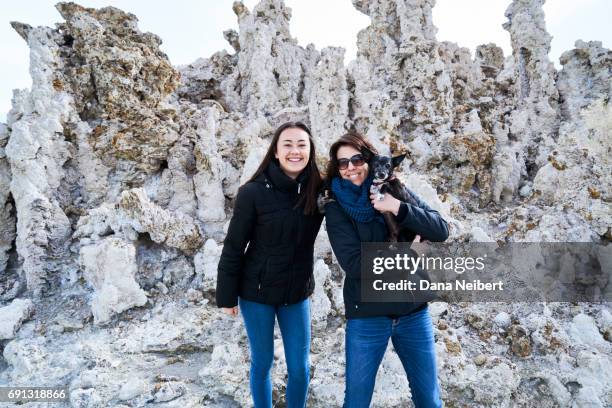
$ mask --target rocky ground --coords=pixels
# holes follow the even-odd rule
[[[468,49],[436,40],[431,14],[435,0],[352,0],[356,9],[371,17],[371,25],[358,34],[358,58],[345,66],[343,48],[300,47],[289,31],[290,9],[280,0],[263,0],[252,10],[234,2],[240,30],[223,33],[235,52],[220,52],[176,68],[159,49],[161,38],[138,30],[136,17],[115,8],[87,9],[70,2],[56,5],[64,20],[53,28],[12,23],[30,47],[32,89],[16,90],[6,124],[0,128],[0,385],[68,385],[70,407],[123,406],[230,407],[249,406],[247,342],[241,320],[222,315],[213,304],[217,263],[237,188],[257,168],[274,127],[288,119],[307,121],[314,132],[321,165],[331,142],[348,129],[359,129],[381,148],[410,152],[400,177],[452,224],[450,240],[508,242],[609,242],[612,238],[612,111],[612,53],[597,42],[579,42],[561,57],[562,70],[557,71],[548,56],[550,37],[546,31],[541,0],[513,0],[505,14],[514,52],[507,57],[495,44],[481,45],[472,58]],[[440,380],[445,406],[544,407],[612,407],[612,317],[609,303],[434,303],[430,307],[435,328]],[[342,276],[322,227],[316,250],[310,407],[334,407],[342,404],[344,378]],[[389,350],[379,371],[373,407],[412,406],[404,373],[396,354]],[[277,406],[284,406],[285,370],[282,343],[277,335],[273,383]]]

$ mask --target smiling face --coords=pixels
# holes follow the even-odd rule
[[[310,143],[308,133],[299,128],[287,128],[281,133],[276,146],[275,158],[279,160],[280,167],[288,176],[295,179],[307,166],[310,156]]]
[[[349,180],[354,184],[358,186],[364,182],[368,175],[368,164],[366,163],[360,166],[355,166],[350,160],[346,169],[339,169],[340,176],[344,179]],[[360,154],[360,151],[349,145],[343,145],[338,148],[336,155],[336,159],[349,159],[354,156]]]

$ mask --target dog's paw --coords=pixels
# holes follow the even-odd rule
[[[320,214],[325,214],[325,205],[331,202],[336,201],[334,199],[329,196],[329,192],[330,191],[326,190],[325,191],[320,193],[317,198],[317,206]]]

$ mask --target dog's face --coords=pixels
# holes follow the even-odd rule
[[[380,183],[385,181],[389,179],[393,174],[394,169],[399,166],[406,156],[406,154],[404,154],[394,157],[385,156],[381,155],[376,155],[371,159],[370,164],[370,168],[374,178],[374,183]]]

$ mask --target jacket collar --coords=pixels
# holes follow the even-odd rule
[[[264,172],[265,180],[266,183],[270,182],[277,190],[288,192],[297,192],[298,194],[305,190],[305,185],[308,179],[309,169],[308,167],[298,175],[298,176],[295,180],[285,174],[276,162],[272,160]]]

